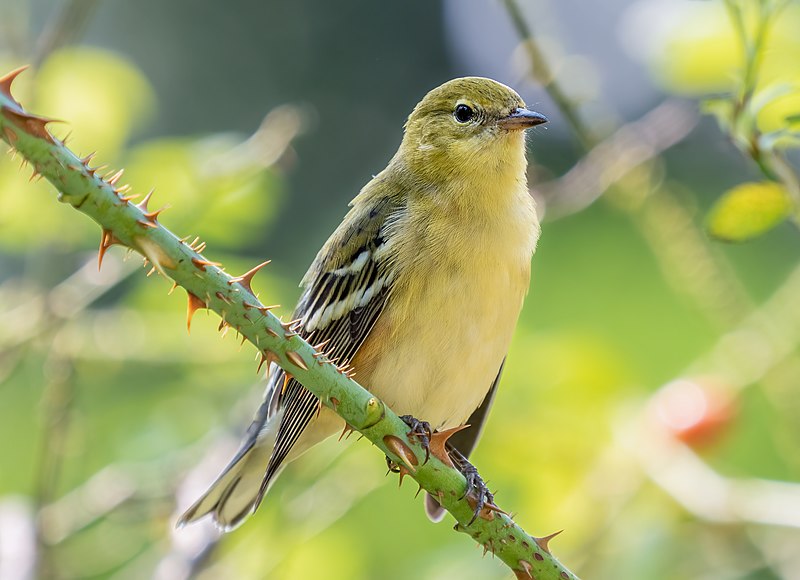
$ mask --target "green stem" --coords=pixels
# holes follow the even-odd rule
[[[572,128],[583,150],[588,153],[599,141],[582,119],[554,75],[519,7],[516,0],[503,0],[516,32],[522,40],[531,62],[532,75],[546,90]]]
[[[268,357],[294,376],[324,404],[336,412],[397,463],[408,466],[411,477],[436,498],[457,520],[456,529],[466,533],[510,567],[519,578],[535,578],[539,580],[570,580],[577,579],[549,553],[546,538],[533,538],[504,513],[484,509],[474,523],[468,525],[473,515],[469,497],[461,499],[467,484],[461,473],[434,455],[424,464],[424,452],[416,441],[407,437],[408,427],[393,411],[330,363],[259,302],[251,290],[247,279],[232,277],[161,225],[145,204],[135,205],[121,195],[116,183],[118,175],[102,177],[46,130],[47,120],[28,114],[9,94],[11,76],[0,80],[0,136],[59,191],[59,199],[92,218],[103,228],[103,246],[118,243],[140,252],[162,274],[172,279],[190,293],[190,303],[213,310],[254,345],[264,357]]]

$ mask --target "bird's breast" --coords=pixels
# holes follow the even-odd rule
[[[497,374],[508,349],[529,283],[530,260],[538,233],[534,210],[523,203],[522,207],[497,223],[466,223],[456,220],[437,220],[437,227],[416,227],[407,240],[397,240],[406,254],[398,259],[399,264],[408,264],[407,268],[398,270],[387,306],[353,362],[360,381],[399,414],[411,414],[430,423],[434,428],[446,428],[462,424],[481,403]]]

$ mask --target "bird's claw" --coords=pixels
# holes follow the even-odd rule
[[[415,438],[423,448],[425,451],[425,460],[422,465],[428,462],[430,455],[430,443],[433,432],[429,423],[425,421],[421,421],[410,415],[404,415],[399,418],[410,427],[410,431],[406,434],[410,438]]]
[[[451,456],[457,469],[464,475],[466,482],[465,491],[460,500],[471,496],[475,503],[473,516],[467,525],[471,525],[477,518],[485,508],[490,507],[494,509],[498,509],[494,504],[494,497],[479,474],[477,469],[462,455],[453,449]]]

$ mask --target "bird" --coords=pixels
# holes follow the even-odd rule
[[[384,170],[370,180],[353,199],[346,216],[320,250],[301,282],[302,293],[293,316],[298,322],[295,330],[312,345],[328,340],[325,353],[356,370],[360,383],[422,433],[470,425],[450,438],[448,449],[471,486],[479,490],[481,504],[494,500],[468,459],[480,436],[496,391],[513,333],[529,287],[531,262],[541,232],[536,207],[527,185],[526,129],[548,122],[543,114],[529,110],[517,92],[494,80],[477,77],[453,78],[427,93],[408,116],[399,148]],[[316,444],[343,429],[344,421],[274,363],[269,369],[266,392],[238,452],[212,485],[178,520],[179,527],[208,515],[225,532],[235,528],[254,512],[283,468]],[[442,519],[445,510],[429,495],[424,506],[431,520]]]

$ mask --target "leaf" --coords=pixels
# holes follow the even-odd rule
[[[763,150],[784,149],[800,147],[800,132],[782,129],[760,135],[758,139],[759,148]]]
[[[742,184],[727,191],[716,203],[709,213],[707,220],[707,231],[713,237],[721,241],[738,242],[755,238],[768,231],[787,218],[792,210],[792,201],[783,185],[775,182],[755,182]]]
[[[753,96],[749,104],[749,108],[753,115],[757,115],[766,106],[778,99],[791,94],[796,91],[797,87],[796,83],[779,82],[781,83],[774,83],[764,88],[757,91]]]

